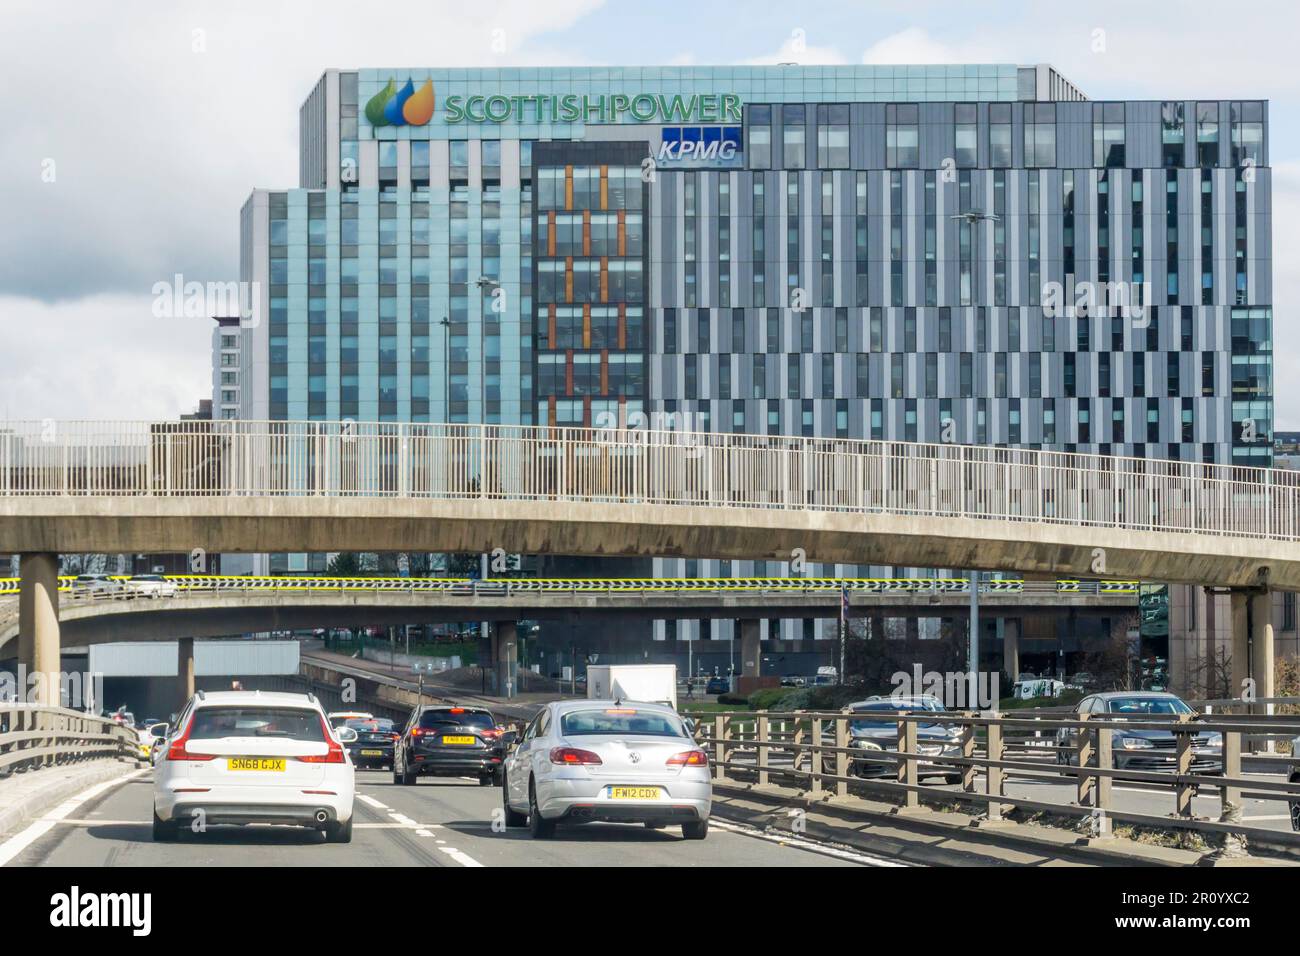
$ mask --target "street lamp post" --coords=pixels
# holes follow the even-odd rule
[[[480,385],[480,421],[485,424],[487,420],[486,399],[487,359],[485,349],[485,329],[486,319],[482,309],[482,293],[493,292],[500,287],[500,283],[495,279],[480,275],[474,284],[480,289],[480,360],[481,364]]]
[[[450,370],[451,366],[450,343],[450,323],[448,317],[444,316],[440,322],[444,332],[444,391],[445,395],[444,414],[444,421],[449,423],[451,418],[450,405]]]

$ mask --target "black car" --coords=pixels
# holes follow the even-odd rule
[[[373,767],[384,768],[393,766],[395,742],[400,738],[394,721],[386,718],[352,718],[344,722],[344,726],[357,731],[357,739],[346,746],[355,768],[361,769]]]
[[[503,731],[489,711],[479,708],[428,704],[413,711],[394,750],[393,779],[395,784],[414,785],[420,775],[449,776],[476,776],[482,786],[500,785],[504,754]]]

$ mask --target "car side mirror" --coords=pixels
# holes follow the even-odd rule
[[[358,733],[354,728],[346,727],[340,727],[336,732],[340,742],[344,744],[355,743],[358,738]]]

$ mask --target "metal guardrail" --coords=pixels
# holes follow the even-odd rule
[[[110,719],[64,708],[10,702],[0,704],[0,778],[14,771],[26,771],[102,757],[136,757],[138,753],[137,735],[134,730]]]
[[[996,822],[1011,808],[1092,819],[1095,837],[1113,835],[1112,822],[1225,836],[1300,848],[1300,833],[1268,829],[1241,822],[1243,798],[1284,801],[1296,821],[1300,798],[1300,781],[1248,779],[1241,774],[1242,737],[1260,735],[1259,723],[1188,715],[1175,719],[1120,720],[1015,716],[969,712],[871,712],[869,720],[896,722],[892,748],[870,751],[852,745],[850,721],[866,719],[864,713],[844,712],[733,712],[697,715],[696,738],[710,752],[715,781],[722,783],[744,777],[766,786],[776,778],[806,789],[812,796],[849,794],[850,785],[900,800],[904,807],[919,807],[922,801],[971,805]],[[1174,735],[1175,747],[1158,751],[1174,758],[1170,771],[1119,768],[1114,761],[1115,739],[1127,731],[1165,729]],[[1114,784],[1122,782],[1169,790],[1172,812],[1167,816],[1122,809],[1115,805]],[[1071,784],[1075,789],[1075,801],[1064,803],[1008,795],[1005,784],[1010,778]],[[1223,736],[1217,774],[1193,773],[1195,753],[1195,737],[1216,731]],[[1192,797],[1205,788],[1217,788],[1221,813],[1216,820],[1193,815]],[[960,731],[943,746],[917,736],[922,724],[956,728]],[[1270,737],[1300,736],[1300,719],[1272,718]],[[921,777],[947,774],[960,779],[961,790],[943,790],[921,784]],[[1075,739],[1073,744],[1059,745],[1058,730]]]
[[[0,496],[368,496],[406,498],[544,500],[889,514],[1048,523],[1300,541],[1300,473],[1288,470],[998,447],[692,432],[493,425],[276,421],[148,422],[44,422],[0,424]]]
[[[524,579],[412,578],[295,576],[165,575],[166,582],[179,592],[242,591],[387,591],[410,593],[433,592],[461,595],[555,593],[592,594],[631,593],[683,593],[770,594],[849,593],[913,595],[970,594],[969,578],[784,578]],[[980,594],[1040,594],[1129,597],[1138,595],[1139,582],[1067,579],[1044,581],[1012,579],[989,579],[979,582]],[[75,576],[61,576],[59,590],[69,600],[104,599],[124,600],[153,597],[157,591],[131,587],[128,575],[112,575],[108,586],[77,586]],[[0,595],[18,594],[20,578],[0,578]]]

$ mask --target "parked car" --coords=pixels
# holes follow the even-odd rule
[[[780,685],[784,687],[802,687],[806,685],[806,679],[800,676],[788,675],[781,678]]]
[[[1088,714],[1110,722],[1136,721],[1145,722],[1158,721],[1171,723],[1181,715],[1196,713],[1193,709],[1173,693],[1142,691],[1115,691],[1091,695],[1080,701],[1075,711],[1080,715]],[[1147,771],[1175,771],[1177,739],[1171,729],[1159,728],[1110,729],[1114,768]],[[1192,737],[1193,751],[1191,772],[1197,774],[1220,774],[1223,769],[1222,735],[1216,731],[1198,731]],[[1077,728],[1059,728],[1056,736],[1057,761],[1062,764],[1075,764],[1079,733]]]
[[[849,746],[862,754],[853,753],[849,765],[849,774],[865,778],[894,775],[899,761],[889,753],[897,748],[898,722],[893,712],[943,712],[945,708],[938,698],[928,695],[894,697],[877,697],[849,704],[848,709],[856,715],[848,722]],[[957,726],[926,722],[917,726],[917,751],[927,756],[961,757],[962,729]],[[918,760],[918,778],[943,777],[947,783],[960,783],[963,771],[958,767]],[[828,747],[835,747],[835,729],[832,721],[823,728],[821,743]],[[836,773],[836,753],[822,753],[822,769],[824,773]]]
[[[705,688],[705,693],[717,695],[729,693],[730,689],[730,683],[728,679],[720,676],[716,676],[709,679]]]
[[[345,727],[336,735],[314,695],[232,691],[196,694],[187,704],[154,774],[153,838],[159,842],[173,841],[199,819],[204,826],[263,823],[300,826],[323,830],[328,842],[350,843],[353,829],[354,771],[343,746],[356,733]]]
[[[177,593],[176,585],[160,574],[141,574],[130,577],[125,583],[125,588],[136,596],[154,598],[164,598],[175,597]]]
[[[502,797],[506,827],[529,827],[534,838],[550,838],[559,824],[603,822],[639,823],[651,829],[680,824],[685,839],[706,839],[711,808],[711,783],[708,756],[692,739],[677,712],[661,704],[584,700],[548,703],[533,720],[506,759]]]

